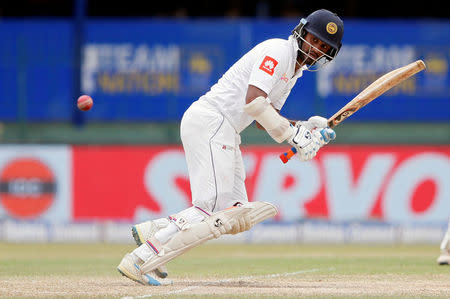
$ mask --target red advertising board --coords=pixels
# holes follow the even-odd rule
[[[278,219],[289,221],[317,217],[335,220],[359,220],[376,219],[395,222],[426,222],[445,221],[450,215],[450,146],[329,146],[321,150],[315,160],[305,163],[294,159],[284,165],[277,156],[287,148],[279,146],[250,146],[242,148],[247,174],[247,187],[249,199],[272,202],[279,208]],[[138,221],[147,218],[163,217],[190,206],[190,188],[182,147],[152,146],[73,146],[72,150],[73,164],[73,204],[72,211],[74,220],[120,219]]]

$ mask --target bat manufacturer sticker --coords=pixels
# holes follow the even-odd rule
[[[272,76],[274,73],[275,67],[277,66],[278,62],[273,58],[269,56],[265,56],[265,57],[261,64],[259,68],[260,69]]]
[[[333,121],[333,124],[336,125],[340,123],[350,116],[360,108],[355,107],[351,107],[344,111],[343,112],[335,117]]]

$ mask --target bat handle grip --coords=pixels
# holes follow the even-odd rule
[[[283,163],[287,163],[291,157],[292,158],[297,152],[297,149],[294,147],[293,147],[286,152],[280,155],[280,159],[281,159]]]

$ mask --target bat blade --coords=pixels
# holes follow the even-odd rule
[[[415,74],[426,68],[425,64],[422,60],[418,60],[405,66],[394,70],[382,76],[372,83],[361,92],[331,117],[328,119],[328,125],[331,129],[336,126],[360,109],[378,97]]]
[[[421,60],[417,60],[417,61],[396,69],[382,76],[368,86],[349,102],[331,117],[328,120],[328,127],[333,128],[338,125],[357,111],[378,97],[397,85],[419,72],[425,69],[426,67],[425,63]],[[280,159],[285,163],[287,163],[291,157],[295,156],[296,150],[293,146],[290,150],[280,155]]]

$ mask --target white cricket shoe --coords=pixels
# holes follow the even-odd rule
[[[150,285],[155,286],[166,285],[171,284],[171,281],[163,280],[157,280],[156,275],[153,271],[147,274],[141,272],[140,267],[133,260],[131,254],[127,253],[122,260],[118,266],[117,269],[122,275],[134,281],[144,285]]]
[[[442,250],[441,253],[442,254],[438,257],[437,262],[440,265],[450,265],[450,250]]]
[[[145,241],[152,238],[157,231],[161,229],[166,227],[170,222],[168,218],[160,218],[155,220],[143,222],[144,223],[137,224],[132,227],[132,234],[135,241],[138,246],[142,245]],[[167,267],[164,265],[154,270],[154,271],[157,276],[161,278],[165,278],[168,276],[168,272]]]

